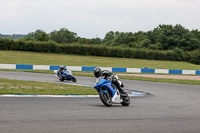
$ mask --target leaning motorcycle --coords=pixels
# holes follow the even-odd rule
[[[60,81],[69,80],[75,82],[76,82],[76,79],[73,75],[72,71],[68,69],[69,70],[63,70],[61,74],[60,75],[58,70],[53,71],[57,74],[54,76],[60,80]]]
[[[120,92],[114,83],[112,83],[112,79],[109,79],[107,80],[102,77],[100,77],[96,79],[96,83],[95,83],[94,87],[97,91],[99,94],[99,96],[104,105],[108,107],[111,107],[113,103],[117,103],[122,105],[124,106],[128,106],[130,103],[130,99],[127,93],[125,92],[124,94],[120,93]],[[121,84],[121,82],[122,81],[118,80],[118,83]],[[118,78],[117,75],[116,78]]]

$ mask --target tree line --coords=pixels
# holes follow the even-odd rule
[[[151,31],[145,32],[140,31],[136,33],[130,33],[132,32],[127,33],[123,32],[112,32],[107,33],[104,39],[105,44],[108,45],[115,46],[119,46],[137,48],[145,48],[155,50],[170,50],[179,49],[185,51],[191,51],[196,49],[200,49],[200,31],[196,30],[188,31],[190,30],[186,29],[180,25],[173,26],[171,25],[159,25],[158,27]]]
[[[39,29],[34,32],[28,33],[28,35],[21,39],[19,40],[30,41],[42,41],[49,42],[49,41],[61,44],[69,44],[73,43],[84,44],[99,44],[101,43],[101,39],[99,38],[90,39],[78,37],[77,34],[77,33],[72,32],[65,28],[61,28],[61,29],[57,31],[58,30],[55,30],[50,33],[49,34],[44,31]]]
[[[163,60],[180,61],[184,61],[196,64],[200,64],[200,50],[198,49],[197,49],[193,51],[182,51],[178,49],[172,50],[151,50],[153,49],[148,50],[143,48],[135,48],[111,47],[100,45],[95,45],[81,44],[83,45],[77,44],[59,44],[54,42],[48,41],[50,42],[34,41],[13,40],[9,39],[0,39],[0,50],[7,50],[28,51],[38,52],[59,53],[66,53],[71,54],[88,55],[97,56],[112,57],[133,58],[143,59],[156,60]]]
[[[196,30],[191,30],[191,31],[182,26],[178,24],[174,26],[172,25],[160,25],[152,30],[145,32],[141,31],[133,33],[131,32],[108,31],[103,39],[97,38],[90,39],[78,37],[77,34],[67,29],[63,28],[57,31],[55,30],[48,34],[45,31],[41,30],[36,30],[35,32],[29,33],[26,37],[22,38],[22,40],[29,41],[52,41],[61,44],[69,44],[73,43],[82,44],[90,44],[108,46],[112,46],[116,47],[117,46],[121,47],[134,48],[142,48],[154,50],[175,50],[192,51],[198,49],[200,49],[200,31]]]
[[[136,58],[142,59],[161,60],[184,61],[190,62],[196,64],[200,64],[200,31],[196,30],[189,30],[178,24],[174,26],[172,25],[160,25],[152,30],[145,32],[141,31],[133,33],[131,32],[127,32],[111,31],[107,33],[103,39],[98,38],[90,39],[78,37],[77,34],[62,27],[59,31],[55,30],[50,33],[49,34],[42,30],[37,30],[28,34],[28,35],[23,38],[16,40],[0,39],[0,50],[14,50],[31,51],[46,52],[65,53],[86,55],[105,56],[113,57]]]
[[[9,35],[0,34],[0,38],[5,38],[16,39],[20,39],[25,37],[26,36],[28,35],[17,34]]]

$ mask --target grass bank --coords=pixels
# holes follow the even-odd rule
[[[77,66],[90,66],[113,67],[117,67],[136,68],[140,68],[145,67],[149,68],[162,69],[175,69],[196,70],[200,70],[200,65],[197,65],[185,62],[171,61],[167,61],[147,60],[140,59],[122,58],[105,57],[89,56],[72,55],[66,54],[59,54],[45,53],[33,52],[13,51],[7,51],[1,50],[0,53],[0,64],[19,64],[40,65],[56,65]]]
[[[14,80],[8,79],[0,79],[0,94],[10,94],[29,95],[96,95],[98,94],[94,88],[90,87],[86,87],[71,85],[62,84],[52,83],[41,82],[31,81]]]

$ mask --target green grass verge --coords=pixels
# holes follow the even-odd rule
[[[98,94],[96,90],[94,88],[90,87],[86,87],[71,85],[62,84],[52,83],[42,82],[30,81],[16,80],[4,79],[0,79],[0,94],[10,94],[29,95],[96,95]]]
[[[104,57],[90,56],[71,55],[67,54],[61,54],[45,53],[33,52],[13,51],[7,51],[1,50],[0,53],[0,64],[19,64],[40,65],[55,65],[76,66],[92,66],[97,67],[95,66],[108,67],[116,67],[135,68],[139,68],[143,67],[159,69],[175,69],[196,70],[200,70],[200,65],[196,65],[189,63],[185,62],[169,61],[146,60],[141,59],[123,58]]]

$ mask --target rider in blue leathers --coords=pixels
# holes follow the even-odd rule
[[[113,84],[115,84],[120,92],[123,94],[125,93],[123,89],[120,87],[124,87],[122,83],[122,85],[119,84],[118,79],[115,78],[114,74],[110,72],[107,70],[103,70],[103,71],[98,67],[97,66],[94,70],[94,74],[96,78],[97,78],[101,76],[105,77],[103,78],[107,80],[110,78],[111,78]]]
[[[58,71],[58,75],[59,77],[62,76],[62,73],[64,70],[68,70],[66,68],[65,69],[63,65],[61,65]]]

